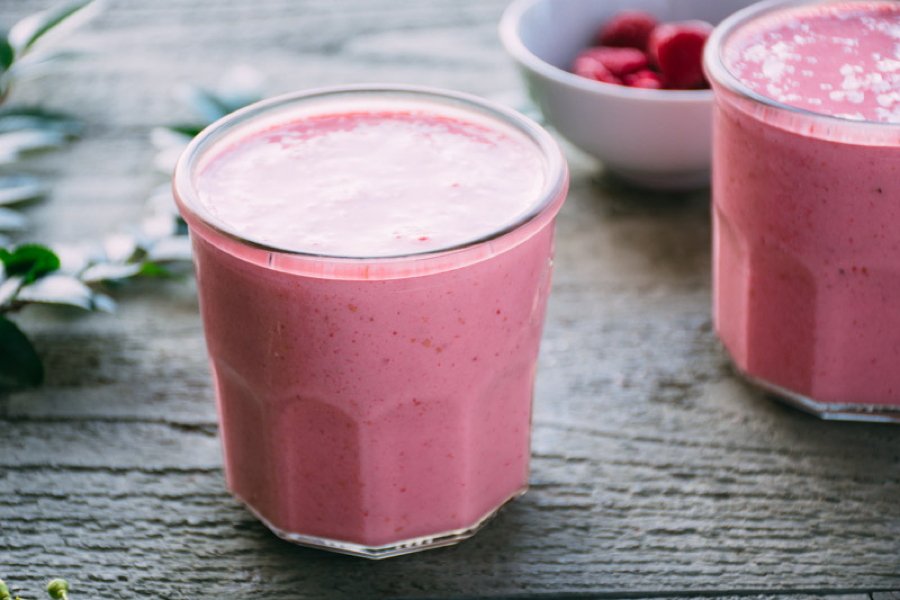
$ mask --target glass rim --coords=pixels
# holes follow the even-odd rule
[[[179,158],[172,177],[173,194],[179,211],[192,217],[205,227],[232,241],[256,250],[312,260],[338,262],[393,262],[425,259],[474,248],[501,238],[540,219],[561,205],[568,183],[568,168],[563,152],[553,137],[537,123],[513,109],[471,94],[427,86],[395,84],[352,84],[313,88],[287,93],[251,104],[219,119],[206,127],[192,139]],[[471,240],[416,252],[373,256],[308,252],[258,241],[237,232],[210,213],[199,200],[195,183],[196,170],[206,154],[215,150],[219,142],[237,129],[280,109],[337,97],[363,97],[372,95],[384,97],[411,97],[472,111],[491,120],[496,120],[515,130],[533,143],[546,168],[547,177],[537,199],[524,214],[490,233]]]
[[[900,129],[900,123],[880,121],[853,119],[821,113],[789,105],[753,90],[732,73],[726,64],[723,54],[728,40],[738,29],[751,22],[779,10],[829,4],[871,4],[875,2],[889,3],[889,0],[762,0],[732,14],[722,21],[713,31],[706,43],[703,53],[703,65],[710,83],[719,85],[745,99],[786,113],[790,113],[805,119],[818,120],[833,127],[875,128],[883,132],[887,129]]]

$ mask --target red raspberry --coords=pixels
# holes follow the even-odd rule
[[[631,47],[646,50],[647,42],[651,32],[658,24],[657,19],[648,13],[640,10],[624,10],[616,14],[599,29],[596,39],[599,45],[621,47]]]
[[[620,78],[612,74],[610,70],[601,62],[596,57],[592,56],[588,51],[578,56],[574,62],[572,72],[577,75],[590,79],[607,83],[619,84],[623,83]]]
[[[703,73],[702,62],[703,47],[713,28],[712,24],[697,20],[662,24],[652,30],[648,43],[647,50],[651,60],[660,70],[669,89],[695,89],[708,86]]]
[[[663,89],[665,86],[662,76],[658,73],[649,69],[642,69],[642,70],[629,74],[623,77],[623,82],[626,86],[649,89]]]
[[[603,64],[614,75],[621,78],[625,75],[649,67],[649,57],[642,51],[635,48],[625,47],[595,47],[587,50],[583,53],[590,55]]]

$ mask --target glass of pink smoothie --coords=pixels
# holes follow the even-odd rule
[[[199,135],[181,158],[174,177],[175,198],[191,232],[200,304],[216,395],[228,489],[279,536],[293,542],[371,558],[381,558],[454,543],[472,535],[506,502],[524,493],[528,484],[532,391],[551,274],[555,218],[567,191],[568,173],[562,153],[547,132],[519,114],[464,94],[421,88],[351,86],[295,94],[254,105],[221,120]]]
[[[713,216],[714,230],[714,312],[717,331],[739,370],[751,381],[806,410],[825,418],[900,421],[900,100],[900,1],[834,1],[830,2],[763,2],[733,15],[718,27],[706,46],[705,64],[714,92]]]

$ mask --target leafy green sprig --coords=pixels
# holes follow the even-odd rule
[[[16,172],[12,174],[7,173],[10,166],[29,153],[62,147],[81,132],[81,124],[66,115],[35,108],[0,109],[0,244],[8,243],[5,233],[21,231],[27,226],[27,219],[16,209],[16,205],[45,196],[48,184],[41,178]],[[52,8],[29,16],[15,23],[5,35],[0,34],[0,102],[6,99],[15,83],[25,77],[38,73],[50,64],[73,56],[72,52],[50,51],[40,42],[63,25],[76,24],[80,17],[87,16],[96,4],[95,0],[69,0]]]
[[[186,85],[176,90],[177,98],[196,115],[197,120],[183,123],[158,127],[152,131],[151,140],[158,152],[154,162],[157,169],[167,174],[171,174],[177,160],[188,143],[209,124],[247,105],[262,99],[262,84],[258,72],[248,67],[240,66],[227,71],[213,89],[192,85]]]
[[[148,198],[146,215],[138,224],[100,240],[64,245],[25,244],[13,247],[0,248],[0,390],[14,390],[40,385],[44,378],[44,368],[37,351],[25,333],[7,316],[33,304],[53,304],[74,306],[85,310],[114,312],[116,303],[107,292],[111,286],[135,277],[169,277],[188,264],[191,254],[186,225],[176,210],[170,187],[166,183]],[[258,77],[246,68],[229,71],[214,91],[194,86],[182,88],[179,95],[199,117],[195,122],[157,128],[152,132],[152,140],[159,152],[154,162],[159,170],[170,173],[175,161],[189,141],[209,123],[260,98]]]
[[[7,34],[0,39],[0,97],[5,96],[14,80],[58,60],[71,58],[72,52],[58,51],[50,53],[36,51],[38,42],[65,23],[72,23],[75,16],[85,14],[85,9],[95,4],[95,0],[69,0],[43,11],[28,16],[13,25]]]
[[[32,304],[69,305],[89,311],[113,312],[117,305],[107,291],[110,286],[134,277],[166,277],[177,273],[177,266],[190,260],[190,249],[185,227],[176,215],[157,211],[147,216],[134,231],[110,235],[98,243],[88,242],[50,247],[37,244],[25,244],[9,248],[0,248],[0,390],[13,390],[39,385],[44,380],[44,368],[37,352],[28,338],[8,316]]]
[[[49,597],[54,600],[69,600],[69,593],[70,585],[66,580],[57,578],[50,581],[46,587],[46,591]],[[0,579],[0,600],[21,600],[18,596],[13,598],[8,586]]]

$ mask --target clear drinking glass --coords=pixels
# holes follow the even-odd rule
[[[174,178],[175,197],[191,233],[200,304],[216,396],[228,489],[277,535],[292,542],[372,558],[381,558],[454,543],[472,535],[506,502],[524,493],[528,484],[532,392],[551,273],[555,218],[567,191],[568,173],[562,153],[547,132],[519,114],[468,95],[424,88],[351,86],[294,94],[254,105],[212,125],[195,139],[179,162]],[[234,144],[278,124],[336,113],[362,114],[374,107],[477,122],[480,126],[520,136],[540,159],[544,181],[531,206],[514,222],[499,223],[485,235],[448,248],[394,256],[328,256],[271,246],[238,233],[198,200],[197,184],[207,166]]]
[[[850,11],[877,5],[870,2],[777,2],[762,2],[731,16],[716,28],[705,49],[705,65],[714,93],[713,160],[714,313],[717,332],[740,372],[752,382],[803,409],[826,419],[900,421],[900,227],[900,124],[816,109],[817,104],[853,91],[851,87],[810,81],[783,91],[779,62],[770,58],[782,52],[797,63],[790,75],[805,75],[823,61],[829,45],[844,53],[839,36],[823,44],[802,43],[790,49],[767,47],[761,33],[784,22],[787,13],[795,24],[834,11]],[[775,76],[774,87],[747,83]],[[895,10],[897,3],[881,3],[885,11]],[[814,98],[815,89],[821,90],[824,99]]]

